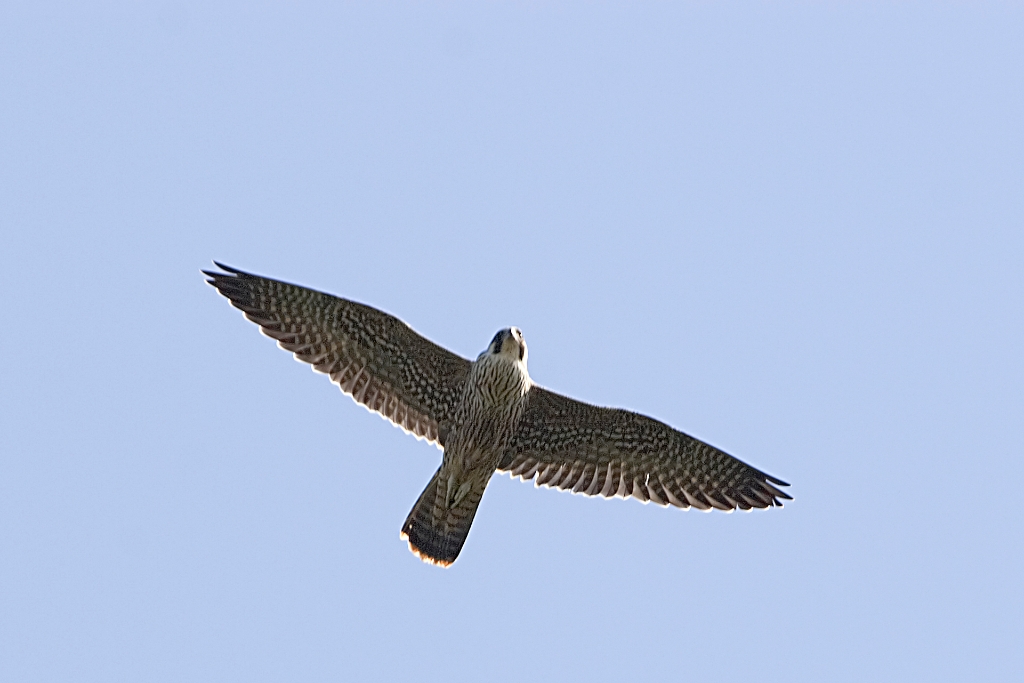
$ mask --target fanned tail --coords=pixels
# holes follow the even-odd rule
[[[424,562],[446,567],[453,563],[458,556],[465,542],[487,483],[473,483],[462,499],[448,507],[449,501],[447,482],[440,483],[441,469],[435,474],[417,501],[402,527],[401,538],[409,543],[410,550]]]

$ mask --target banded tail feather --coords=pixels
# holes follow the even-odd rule
[[[487,483],[486,478],[482,483],[474,481],[461,500],[453,501],[449,508],[447,484],[440,481],[441,469],[439,468],[415,504],[402,527],[401,538],[408,542],[411,551],[424,562],[446,567],[453,563],[460,553],[464,545]]]

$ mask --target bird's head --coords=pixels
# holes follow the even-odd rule
[[[525,365],[527,360],[527,346],[524,338],[520,330],[515,327],[502,329],[496,334],[485,353],[500,356],[504,355],[514,360],[518,360]]]

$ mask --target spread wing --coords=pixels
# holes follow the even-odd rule
[[[789,485],[762,472],[719,450],[653,419],[629,411],[596,407],[534,386],[530,391],[526,408],[512,443],[497,468],[525,480],[536,479],[536,485],[546,485],[587,495],[634,497],[642,501],[687,508],[732,510],[782,506],[781,499],[792,499],[777,487]]]
[[[297,360],[311,364],[314,370],[325,374],[354,400],[418,437],[443,445],[470,365],[469,361],[425,339],[400,320],[374,308],[310,289],[254,275],[217,263],[224,272],[203,271],[210,283],[250,320],[259,325],[263,333],[277,341],[280,347],[293,353]]]

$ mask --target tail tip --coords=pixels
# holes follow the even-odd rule
[[[417,547],[409,537],[404,529],[400,534],[400,540],[407,542],[410,552],[426,564],[446,568],[452,565],[456,558],[450,559],[435,557]]]

